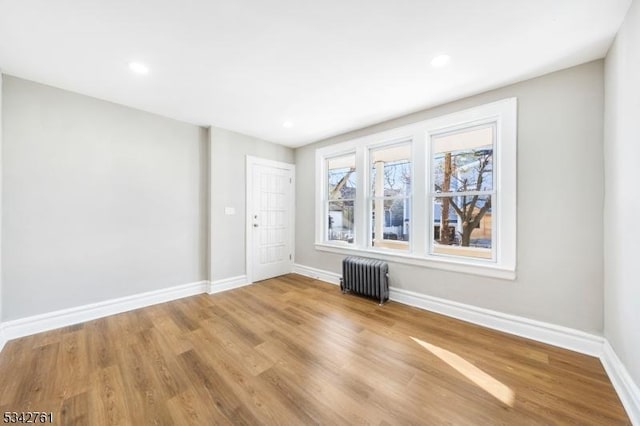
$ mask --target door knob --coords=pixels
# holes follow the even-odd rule
[[[257,228],[259,226],[256,222],[255,224],[254,222],[253,227]]]

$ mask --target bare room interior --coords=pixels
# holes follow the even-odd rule
[[[635,181],[640,175],[640,25],[639,0],[335,1],[91,1],[0,0],[0,413],[3,423],[103,425],[311,424],[348,425],[534,424],[640,425],[640,227],[640,197]]]

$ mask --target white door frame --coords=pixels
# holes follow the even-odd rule
[[[293,164],[246,155],[246,191],[245,222],[246,226],[245,237],[245,256],[246,260],[245,265],[246,275],[248,284],[253,283],[253,232],[254,228],[251,208],[253,205],[253,166],[256,165],[279,168],[291,171],[292,177],[292,188],[290,202],[290,207],[289,224],[290,230],[289,237],[290,239],[289,244],[292,256],[290,262],[292,272],[295,259],[295,164]]]

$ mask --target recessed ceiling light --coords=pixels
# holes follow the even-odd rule
[[[138,74],[148,74],[149,70],[149,68],[145,65],[141,63],[137,62],[132,62],[130,63],[129,64],[129,68],[134,72]]]
[[[430,61],[432,66],[437,68],[442,67],[448,64],[450,60],[451,59],[449,55],[445,54],[440,54],[436,56]]]
[[[286,121],[281,125],[285,128],[289,128],[293,127],[293,123],[290,121]]]

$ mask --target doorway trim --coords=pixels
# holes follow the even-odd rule
[[[252,242],[253,232],[251,208],[253,205],[253,166],[256,165],[279,168],[291,171],[293,188],[290,199],[290,211],[289,220],[290,234],[289,241],[291,253],[290,268],[290,273],[293,269],[295,261],[295,187],[296,181],[295,164],[283,162],[247,155],[246,158],[246,178],[245,193],[246,197],[245,216],[245,268],[247,280],[247,284],[253,284],[253,249]]]

